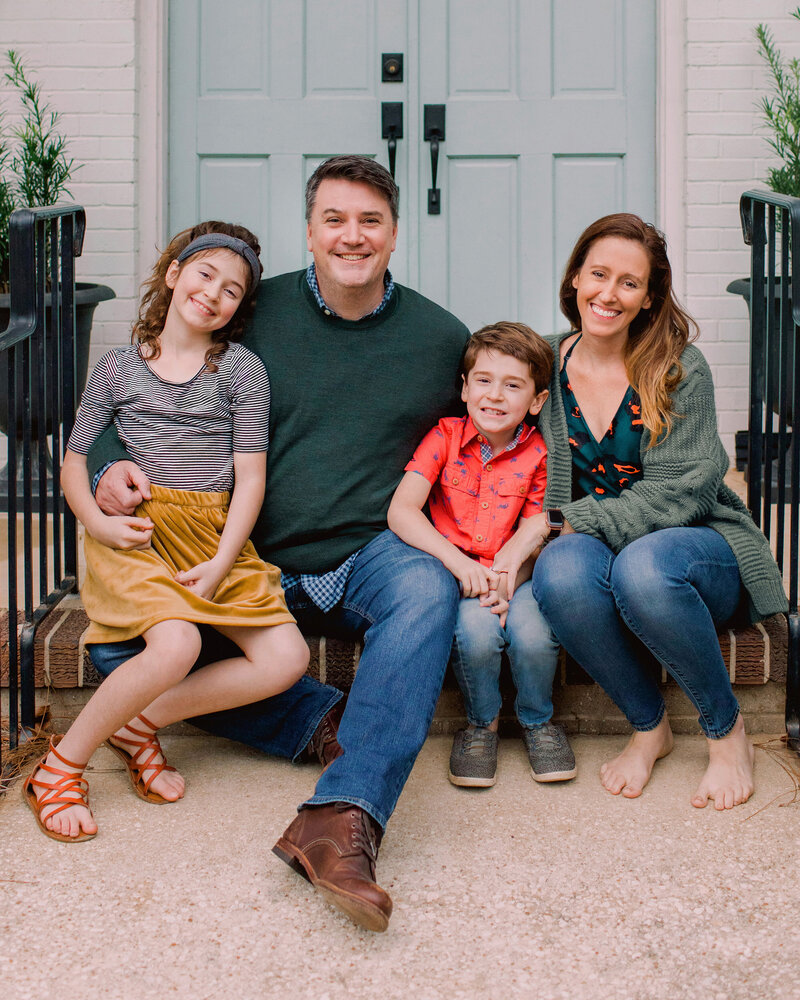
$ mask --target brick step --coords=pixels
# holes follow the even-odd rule
[[[783,727],[783,703],[788,641],[786,619],[781,614],[749,628],[723,630],[719,635],[720,646],[751,730],[756,716],[759,731],[780,731]],[[54,714],[73,719],[99,682],[83,642],[89,620],[75,597],[54,610],[38,628],[35,644],[35,682],[39,702],[50,701]],[[628,726],[616,707],[574,661],[562,653],[554,694],[555,715],[572,731],[595,733],[625,732]],[[311,650],[310,675],[348,692],[363,648],[360,643],[327,637],[306,637]],[[431,732],[451,732],[463,724],[463,705],[450,670],[437,708]],[[665,694],[676,731],[697,732],[696,713],[675,683],[663,673],[660,679],[665,686]],[[8,615],[4,610],[0,618],[0,685],[8,687]],[[505,672],[503,717],[513,720],[513,692]]]

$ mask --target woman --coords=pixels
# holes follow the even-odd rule
[[[709,369],[700,351],[689,344],[691,321],[674,299],[664,238],[653,226],[630,214],[616,214],[599,219],[580,236],[568,263],[560,291],[561,307],[574,331],[551,338],[556,356],[549,398],[539,420],[548,448],[548,479],[544,514],[535,517],[498,553],[493,566],[514,581],[517,567],[546,540],[550,541],[537,560],[532,582],[534,596],[562,645],[619,705],[635,731],[623,753],[601,767],[601,782],[613,795],[640,796],[656,761],[669,753],[674,742],[656,676],[661,663],[695,704],[709,747],[709,766],[691,802],[700,809],[712,798],[718,810],[744,803],[753,792],[753,755],[716,636],[716,628],[738,615],[753,622],[788,609],[781,578],[766,541],[742,503],[722,481],[729,462],[717,432],[713,387]]]

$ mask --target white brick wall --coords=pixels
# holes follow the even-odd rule
[[[93,325],[91,363],[109,346],[127,342],[136,305],[135,172],[136,96],[136,0],[0,0],[0,70],[6,71],[5,52],[12,47],[22,57],[26,71],[41,83],[43,95],[61,115],[61,128],[70,141],[68,153],[80,166],[69,186],[74,200],[86,207],[87,231],[82,256],[77,263],[77,278],[109,284],[118,295],[115,300],[98,305]],[[16,103],[6,87],[0,87],[0,105],[8,110],[10,122]]]
[[[796,5],[790,0],[687,0],[686,137],[685,247],[686,305],[701,327],[700,346],[714,370],[720,430],[728,451],[733,453],[733,433],[747,426],[748,366],[748,322],[745,301],[724,291],[731,279],[749,274],[749,252],[742,240],[738,208],[740,194],[751,187],[765,187],[766,166],[772,161],[756,106],[766,90],[769,78],[757,51],[754,29],[757,23],[767,23],[784,54],[800,57],[800,23],[787,14]]]

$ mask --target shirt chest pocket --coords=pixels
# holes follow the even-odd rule
[[[479,490],[479,482],[476,476],[465,469],[463,465],[450,463],[442,470],[439,483],[442,498],[451,515],[458,524],[463,517],[474,516]]]
[[[495,491],[498,508],[502,510],[512,510],[516,512],[520,512],[530,492],[533,476],[533,472],[521,475],[510,474],[499,477],[495,485]]]

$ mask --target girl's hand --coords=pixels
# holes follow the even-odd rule
[[[216,560],[212,559],[197,565],[188,570],[175,573],[175,580],[200,597],[211,602],[217,590],[228,570],[221,566]]]
[[[149,549],[151,542],[151,537],[154,525],[151,519],[128,516],[108,516],[100,514],[92,523],[86,526],[90,535],[103,544],[111,548],[126,550],[140,550]]]
[[[447,567],[459,582],[463,597],[477,597],[488,594],[497,582],[497,575],[478,562],[460,552],[456,551],[452,558],[448,560]]]

